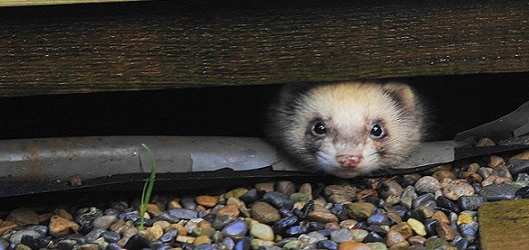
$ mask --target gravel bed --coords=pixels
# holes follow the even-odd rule
[[[146,229],[139,231],[138,197],[118,198],[102,201],[79,202],[70,205],[22,206],[3,212],[0,222],[0,249],[59,249],[63,250],[78,249],[88,250],[107,249],[194,249],[198,250],[209,249],[479,249],[479,225],[477,210],[483,202],[529,197],[529,151],[506,159],[499,156],[491,156],[471,162],[442,165],[425,172],[376,178],[358,178],[351,180],[336,179],[334,183],[310,183],[282,180],[249,184],[243,187],[234,187],[220,194],[213,191],[196,194],[154,194],[147,211]]]

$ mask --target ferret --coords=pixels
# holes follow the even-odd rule
[[[349,178],[364,175],[387,166],[394,166],[406,160],[412,150],[417,147],[424,134],[424,108],[414,90],[407,85],[399,83],[348,82],[344,83],[310,85],[304,84],[285,87],[274,104],[269,107],[266,133],[270,141],[292,158],[307,171],[322,171],[343,178]]]

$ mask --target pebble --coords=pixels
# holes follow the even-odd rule
[[[339,244],[338,250],[374,250],[369,245],[362,243],[350,241]]]
[[[250,234],[255,237],[266,241],[272,241],[274,238],[274,233],[271,227],[265,224],[259,223],[255,223],[251,225],[250,230]]]
[[[421,236],[425,236],[427,233],[426,234],[426,229],[424,224],[418,220],[413,218],[410,218],[405,222],[410,225],[411,229],[417,234]]]
[[[512,199],[516,197],[516,193],[519,188],[519,187],[506,183],[500,183],[498,184],[493,184],[483,187],[480,193],[480,197],[481,196],[488,201],[496,201],[501,200]]]
[[[466,164],[446,164],[420,173],[374,178],[360,178],[355,182],[326,185],[322,192],[314,193],[312,188],[323,184],[300,183],[284,180],[259,183],[252,186],[230,188],[225,194],[214,192],[195,196],[173,197],[169,195],[155,195],[148,211],[145,230],[138,231],[139,216],[137,196],[129,203],[122,200],[79,204],[70,208],[63,206],[46,211],[42,207],[35,208],[23,207],[9,211],[3,211],[6,216],[5,220],[0,220],[0,249],[58,249],[65,250],[82,249],[87,250],[106,249],[110,250],[127,249],[173,249],[192,250],[217,249],[221,250],[256,249],[268,250],[297,249],[479,249],[479,221],[477,211],[483,202],[519,198],[529,198],[528,159],[511,158],[505,165],[502,157],[492,158],[488,165],[483,167],[476,163]]]
[[[415,189],[419,192],[435,193],[436,191],[441,189],[441,185],[439,181],[435,178],[431,176],[425,176],[421,178],[415,183]]]
[[[240,237],[245,236],[246,233],[248,229],[248,227],[246,223],[244,221],[238,220],[227,225],[222,229],[222,233],[227,236],[234,237]]]
[[[443,195],[448,198],[454,201],[458,200],[460,196],[470,196],[474,195],[474,189],[466,180],[458,179],[457,180],[453,180],[448,183],[443,189]]]
[[[205,207],[213,207],[217,204],[218,200],[218,197],[206,195],[200,195],[195,198],[195,202],[199,205],[201,205]]]
[[[349,216],[354,219],[361,220],[365,220],[370,217],[374,213],[375,207],[372,203],[364,202],[355,202],[353,203],[348,203],[346,207],[346,211]]]
[[[11,211],[6,218],[7,221],[11,221],[19,226],[32,225],[40,224],[39,223],[38,215],[33,209],[22,207]]]
[[[256,202],[252,207],[251,213],[252,217],[262,223],[269,224],[279,221],[281,219],[281,215],[280,215],[278,210],[267,202]]]
[[[49,227],[49,231],[50,235],[55,237],[64,236],[72,232],[76,232],[79,231],[80,227],[78,224],[70,220],[57,216],[52,216],[50,219]]]

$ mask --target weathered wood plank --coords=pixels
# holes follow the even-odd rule
[[[480,234],[480,240],[482,249],[484,250],[507,249],[518,250],[526,249],[529,244],[529,235],[527,231],[529,224],[529,200],[525,199],[513,200],[486,203],[479,208]]]
[[[316,2],[262,3],[249,1],[244,4],[233,2],[221,6],[203,2],[191,4],[164,1],[102,5],[0,9],[0,96],[144,89],[190,86],[284,83],[303,81],[331,81],[358,78],[377,78],[410,76],[529,71],[529,1],[419,1],[412,3],[405,1],[360,2],[354,1],[322,3]]]
[[[111,2],[115,2],[136,1],[134,0],[0,0],[0,6],[20,6],[41,5],[47,5],[68,4],[79,4],[92,3]]]

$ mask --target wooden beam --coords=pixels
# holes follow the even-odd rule
[[[93,3],[116,2],[123,2],[138,1],[136,0],[0,0],[0,6],[2,7],[21,6],[44,5],[49,5],[70,4],[80,4]]]
[[[358,78],[375,78],[529,71],[529,3],[525,1],[472,1],[314,1],[275,3],[252,1],[223,1],[222,5],[211,1],[190,2],[186,1],[137,2],[129,3],[0,9],[0,96],[28,95],[50,93],[77,93],[103,91],[153,89],[196,86],[284,83],[346,80]]]

